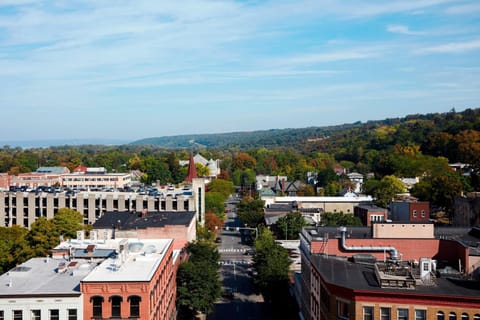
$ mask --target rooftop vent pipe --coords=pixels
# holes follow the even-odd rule
[[[345,227],[340,227],[339,229],[341,233],[341,246],[343,250],[348,251],[364,251],[383,252],[388,251],[392,260],[398,260],[398,252],[396,248],[392,247],[370,246],[347,246],[346,243],[346,234],[347,228]]]

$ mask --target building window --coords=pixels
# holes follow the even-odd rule
[[[415,217],[416,219],[417,215],[417,210],[413,210],[413,217]]]
[[[109,299],[111,303],[111,316],[114,317],[120,317],[121,315],[121,307],[122,297],[120,296],[111,296]]]
[[[397,319],[400,320],[408,320],[408,309],[400,308],[397,311]]]
[[[41,318],[41,310],[31,310],[31,319],[34,320],[40,320]]]
[[[77,320],[77,309],[68,309],[68,320]]]
[[[462,313],[461,318],[461,320],[469,320],[469,315],[466,313]]]
[[[425,210],[421,210],[421,217],[425,217],[426,213],[425,214]]]
[[[480,314],[475,314],[473,318],[473,320],[480,320]]]
[[[437,320],[444,320],[445,318],[445,316],[443,312],[442,311],[438,311],[437,314]]]
[[[23,320],[23,311],[21,310],[13,310],[12,314],[13,316],[13,320]]]
[[[135,317],[139,317],[140,315],[140,305],[141,297],[137,296],[130,296],[127,301],[129,301],[130,305],[130,318]]]
[[[330,310],[330,295],[329,293],[324,286],[324,285],[321,284],[320,287],[320,302],[323,307],[328,311]]]
[[[415,310],[415,320],[426,320],[426,310]]]
[[[381,307],[380,310],[380,320],[390,320],[391,318],[391,309],[387,307]]]
[[[450,312],[449,315],[449,320],[457,320],[457,317],[455,312]]]
[[[103,297],[99,296],[95,296],[91,298],[92,306],[93,316],[96,317],[102,317],[102,306],[104,299]]]
[[[49,320],[57,320],[61,319],[59,317],[59,310],[57,309],[53,309],[49,310]]]
[[[0,320],[5,320],[4,311],[2,310],[0,310]]]
[[[337,300],[337,309],[338,319],[349,319],[349,303],[345,302],[346,301]]]
[[[367,306],[363,307],[363,319],[366,320],[373,320],[373,316],[374,308],[371,306]]]

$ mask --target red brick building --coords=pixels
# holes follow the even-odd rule
[[[175,302],[176,298],[176,273],[179,262],[179,252],[173,250],[173,240],[155,239],[140,240],[123,239],[120,244],[118,255],[104,261],[83,279],[80,284],[83,297],[84,319],[130,319],[155,320],[174,319],[176,312]]]
[[[401,222],[405,221],[416,222],[428,222],[430,218],[430,207],[429,202],[411,201],[392,201],[390,204],[390,217],[392,221],[396,221]]]
[[[465,281],[465,279],[474,279],[480,268],[479,258],[480,251],[459,240],[458,234],[450,238],[445,235],[439,235],[432,224],[398,223],[374,223],[372,227],[340,228],[328,227],[306,228],[302,231],[300,245],[302,264],[299,295],[300,306],[304,319],[337,319],[390,320],[394,319],[441,320],[480,319],[480,284],[479,280]],[[448,273],[438,277],[439,271]],[[450,281],[447,277],[455,278]]]
[[[382,208],[372,205],[361,205],[354,207],[354,216],[358,217],[362,222],[363,226],[371,226],[372,222],[385,222],[388,218],[388,214],[387,209]]]

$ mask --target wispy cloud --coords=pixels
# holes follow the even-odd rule
[[[426,32],[418,31],[412,31],[408,26],[404,25],[393,24],[391,25],[387,25],[386,29],[388,32],[401,34],[410,35],[424,35],[428,34]]]
[[[479,5],[476,0],[278,0],[273,1],[201,0],[169,1],[134,0],[107,1],[89,0],[0,0],[0,106],[9,106],[10,116],[20,107],[36,121],[32,115],[62,110],[65,120],[70,116],[90,122],[92,126],[104,127],[89,116],[94,110],[112,118],[112,123],[121,122],[139,109],[149,115],[150,127],[159,128],[151,119],[166,118],[165,113],[180,109],[188,115],[194,114],[191,125],[201,121],[206,128],[216,127],[207,116],[223,108],[248,108],[254,113],[261,109],[277,123],[290,122],[279,118],[297,107],[317,107],[320,115],[323,107],[351,106],[360,110],[374,101],[376,107],[390,106],[402,109],[405,104],[423,108],[420,102],[404,103],[408,97],[415,97],[424,91],[422,102],[436,107],[439,101],[433,88],[443,87],[452,98],[478,100],[478,75],[467,70],[480,67],[475,55],[480,47],[479,33],[480,23],[470,16],[466,20],[462,13],[475,12]],[[453,67],[465,68],[456,73],[461,85],[469,92],[467,97],[457,95],[460,89],[442,84],[453,82],[451,77],[424,79],[425,72]],[[237,130],[246,125],[236,119],[231,122],[231,128]],[[111,136],[125,135],[124,131],[111,127]],[[167,125],[176,130],[186,127],[173,121]],[[296,111],[298,124],[302,127],[302,112]],[[462,53],[462,59],[450,59],[452,53]],[[439,82],[438,86],[427,86],[428,82]],[[9,133],[0,127],[0,135]]]
[[[449,14],[470,14],[468,15],[476,14],[480,13],[480,3],[475,3],[471,4],[466,4],[450,6],[451,7],[446,8],[445,12]]]
[[[428,54],[449,53],[453,54],[458,53],[463,53],[480,49],[480,40],[474,40],[470,41],[460,42],[455,42],[425,47],[414,50],[414,53],[419,54]]]

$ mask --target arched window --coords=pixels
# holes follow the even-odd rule
[[[473,320],[480,320],[480,314],[475,314],[473,318]]]
[[[124,299],[120,296],[112,296],[108,299],[111,303],[111,317],[120,317],[121,315],[121,304],[123,300]]]
[[[455,312],[450,312],[449,315],[449,320],[457,320],[457,317]]]
[[[130,304],[130,318],[135,317],[140,317],[140,305],[141,297],[139,296],[129,296],[127,300]]]
[[[440,311],[438,311],[437,314],[437,320],[445,320],[445,317],[444,312]]]
[[[462,313],[461,318],[461,320],[469,320],[469,315],[466,313]]]
[[[102,296],[92,296],[90,300],[90,301],[92,304],[92,309],[93,317],[102,317],[102,306],[104,299]]]

